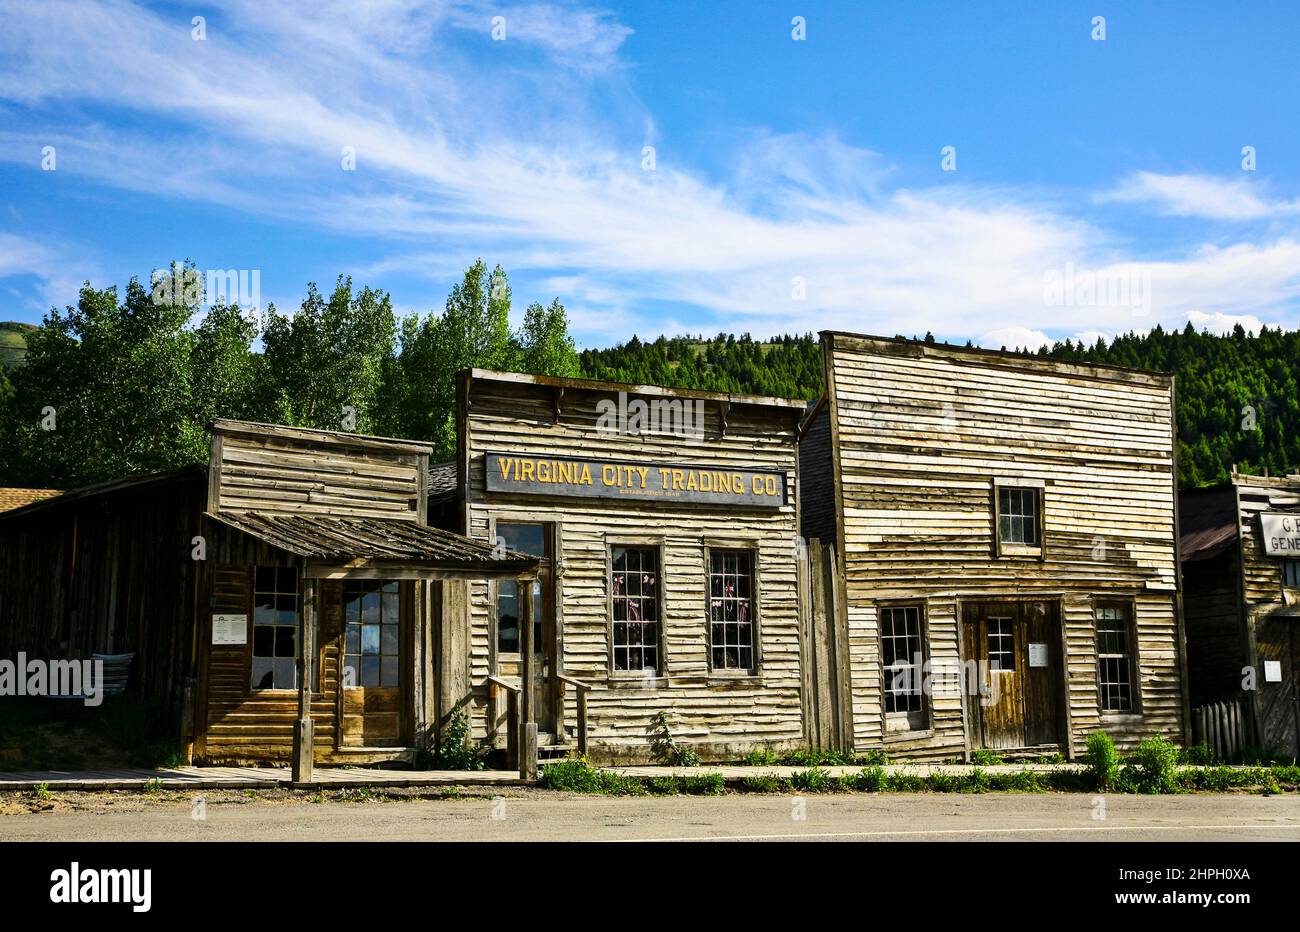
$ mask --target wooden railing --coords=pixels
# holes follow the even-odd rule
[[[519,766],[519,752],[518,748],[520,720],[519,716],[521,687],[494,676],[488,676],[491,721],[495,729],[499,716],[500,692],[505,691],[507,699],[506,704],[507,766],[513,768]]]
[[[561,691],[561,703],[563,700],[565,688],[571,685],[576,689],[577,719],[577,743],[579,753],[586,755],[588,747],[588,724],[587,695],[593,688],[590,684],[564,675],[557,675]]]

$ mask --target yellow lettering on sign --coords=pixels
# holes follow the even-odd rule
[[[537,478],[539,482],[548,483],[552,482],[552,475],[551,471],[552,465],[550,461],[544,461],[537,464]]]
[[[602,468],[602,483],[606,486],[611,486],[615,484],[614,475],[615,471],[613,465],[604,465]]]
[[[649,467],[633,467],[639,472],[640,488],[646,488],[647,481],[646,483]]]
[[[672,469],[672,486],[673,490],[679,490],[683,488],[683,481],[684,475],[682,470],[678,469]]]
[[[510,468],[513,464],[512,461],[504,457],[498,457],[498,463],[503,479],[510,480]]]
[[[582,467],[580,479],[578,480],[581,484],[592,485],[593,481],[590,470],[587,464],[585,462]]]
[[[699,484],[696,471],[690,469],[687,473],[686,489],[689,491],[699,491]]]
[[[520,464],[520,470],[519,477],[521,481],[531,481],[534,477],[534,461],[525,459]]]

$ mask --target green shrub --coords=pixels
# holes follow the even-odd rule
[[[463,707],[454,711],[448,719],[437,745],[432,752],[423,751],[417,755],[415,764],[418,769],[475,771],[484,769],[486,756],[489,751],[486,747],[473,747],[471,741],[471,727],[468,713]]]
[[[743,762],[748,766],[771,766],[777,764],[777,756],[770,748],[764,747],[750,749]]]
[[[980,768],[976,767],[972,771],[965,775],[965,784],[963,788],[964,792],[981,793],[986,792],[992,788],[992,782],[988,773]]]
[[[670,776],[657,776],[649,778],[645,781],[645,787],[652,795],[676,795],[678,792],[678,785],[676,780]]]
[[[1086,759],[1088,771],[1093,781],[1094,788],[1101,791],[1110,790],[1117,786],[1119,774],[1119,757],[1112,739],[1108,733],[1098,731],[1088,735],[1086,746]]]
[[[852,756],[844,752],[820,748],[809,748],[795,750],[787,753],[780,758],[780,763],[787,766],[806,767],[835,766],[845,765],[854,763]]]
[[[858,791],[875,793],[883,791],[886,787],[886,772],[881,765],[871,765],[854,774],[845,775],[841,784]]]
[[[724,790],[724,779],[720,773],[711,772],[679,777],[678,782],[680,788],[683,793],[691,795],[721,795]]]
[[[990,775],[988,779],[991,789],[1006,792],[1022,792],[1031,793],[1042,792],[1048,788],[1051,779],[1056,774],[1040,774],[1033,771],[1022,770]]]
[[[920,792],[927,789],[927,778],[916,775],[903,773],[889,773],[885,775],[884,790],[894,792]]]
[[[650,743],[651,757],[661,763],[683,767],[694,767],[700,764],[699,754],[693,749],[678,744],[670,728],[666,711],[662,710],[653,717]]]
[[[1005,763],[1004,759],[993,750],[980,748],[972,752],[970,756],[970,762],[975,765],[980,766],[990,766],[999,765]]]
[[[1217,756],[1209,745],[1204,743],[1180,749],[1178,753],[1178,764],[1206,766],[1219,763]]]
[[[859,755],[854,759],[854,763],[867,766],[882,766],[889,763],[887,753],[882,749],[871,749]]]
[[[742,785],[747,792],[772,793],[782,792],[785,788],[785,784],[777,776],[770,774],[758,774],[745,777]]]
[[[1176,775],[1177,771],[1178,749],[1166,738],[1159,736],[1143,740],[1128,759],[1124,768],[1128,779],[1136,791],[1142,793],[1172,793],[1177,791]]]
[[[583,793],[595,793],[602,792],[602,785],[599,771],[592,767],[584,756],[549,763],[542,767],[540,775],[541,784],[550,789]]]
[[[795,772],[790,779],[790,784],[795,790],[803,792],[824,792],[832,788],[832,781],[829,771],[818,767],[812,767],[805,770]]]

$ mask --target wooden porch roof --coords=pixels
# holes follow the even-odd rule
[[[536,557],[508,550],[498,550],[478,540],[408,520],[365,518],[339,518],[319,515],[229,511],[206,513],[209,518],[257,538],[278,549],[306,558],[316,563],[363,568],[403,567],[471,578],[508,577],[528,574],[539,566]]]

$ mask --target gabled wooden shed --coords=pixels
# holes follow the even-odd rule
[[[477,580],[533,580],[537,559],[427,525],[429,448],[422,443],[225,420],[214,423],[209,466],[112,482],[59,495],[0,515],[0,653],[80,659],[96,652],[135,654],[127,690],[169,712],[192,760],[205,762],[294,760],[295,777],[306,779],[313,761],[354,762],[404,758],[435,740],[446,719],[470,694],[466,583]]]

